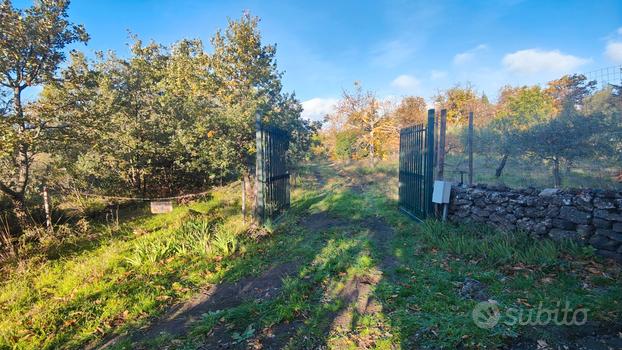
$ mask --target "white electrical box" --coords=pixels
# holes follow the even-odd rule
[[[440,181],[436,180],[438,181],[434,181],[434,186],[433,191],[432,202],[441,204],[450,202],[451,188],[451,182],[444,181]]]

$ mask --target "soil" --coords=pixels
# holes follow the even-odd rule
[[[596,322],[589,322],[581,326],[550,326],[543,329],[526,330],[523,335],[506,347],[507,350],[542,350],[546,349],[557,350],[573,349],[574,350],[618,350],[622,349],[622,323],[612,324],[604,324]],[[547,334],[547,339],[541,339],[535,335],[542,333],[544,329]]]
[[[172,307],[164,316],[153,322],[151,326],[131,336],[131,340],[135,342],[142,340],[154,339],[160,335],[165,334],[175,337],[185,334],[194,322],[201,319],[202,315],[206,313],[236,307],[249,300],[266,300],[275,297],[281,289],[283,282],[283,278],[294,274],[298,269],[298,263],[292,262],[273,267],[258,277],[246,277],[235,283],[224,283],[213,286],[190,300]],[[106,349],[126,338],[121,336],[109,340],[97,348]]]

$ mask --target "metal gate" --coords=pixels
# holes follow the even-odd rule
[[[399,208],[409,215],[420,221],[425,219],[433,215],[432,193],[433,187],[434,145],[434,109],[428,110],[428,118],[427,127],[423,124],[414,125],[400,130],[399,175]]]
[[[256,146],[257,150],[256,161],[257,194],[256,197],[256,218],[259,223],[264,223],[267,219],[273,220],[279,217],[290,205],[290,201],[289,174],[287,170],[286,155],[289,143],[289,135],[284,131],[274,127],[262,125],[259,121],[256,124]]]

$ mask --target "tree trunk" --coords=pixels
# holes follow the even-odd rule
[[[374,134],[373,130],[370,134],[371,138],[369,148],[370,154],[371,164],[374,165],[375,156],[374,139]]]
[[[496,168],[495,175],[498,179],[502,174],[502,170],[503,171],[507,161],[508,157],[507,153],[506,155],[505,153],[498,167]]]
[[[13,210],[18,226],[18,231],[21,232],[30,225],[29,215],[25,201],[25,192],[29,179],[30,162],[29,149],[29,144],[21,140],[17,146],[17,153],[15,162],[18,172],[18,178],[14,189],[4,185],[0,186],[1,190],[9,196],[13,206]],[[13,106],[17,119],[17,133],[20,135],[26,133],[26,124],[24,117],[21,101],[21,97],[22,87],[14,87]]]
[[[558,158],[553,158],[553,173],[554,183],[554,187],[557,188],[561,187],[561,180],[560,167],[560,163]]]
[[[20,234],[23,230],[30,226],[31,223],[29,219],[29,215],[27,207],[24,199],[22,195],[17,197],[12,197],[11,200],[13,207],[13,212],[16,219],[18,226],[18,230]]]

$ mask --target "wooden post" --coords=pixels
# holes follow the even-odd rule
[[[243,175],[242,182],[242,209],[243,219],[243,223],[246,223],[247,214],[246,205],[246,180],[244,176]]]
[[[440,128],[439,137],[438,160],[438,167],[437,180],[444,180],[444,165],[445,159],[446,137],[446,124],[447,110],[442,108],[440,116]]]
[[[46,220],[46,227],[48,231],[52,231],[52,221],[50,203],[49,198],[49,194],[48,190],[47,185],[44,184],[42,189],[42,193],[44,205],[44,209]]]
[[[264,218],[264,194],[263,192],[265,180],[265,176],[263,164],[264,158],[263,149],[264,151],[264,140],[261,120],[261,116],[258,112],[256,115],[256,154],[255,195],[256,204],[255,207],[255,219],[258,224],[263,224]]]
[[[468,127],[468,168],[469,166],[468,173],[468,177],[469,185],[473,185],[473,131],[473,112],[469,112]]]

